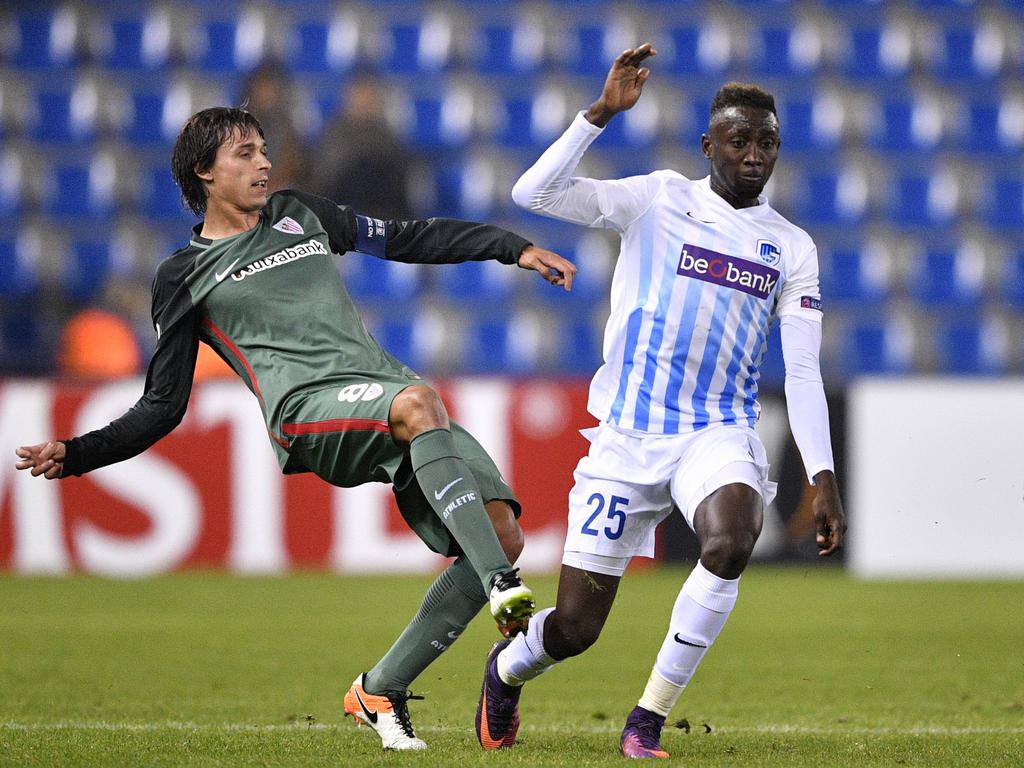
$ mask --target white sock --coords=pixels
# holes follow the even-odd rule
[[[547,654],[543,646],[543,625],[548,615],[553,612],[555,608],[549,608],[539,612],[530,620],[527,632],[517,635],[508,646],[498,654],[497,669],[499,677],[508,685],[519,686],[545,672],[557,662]]]
[[[722,579],[707,571],[699,561],[681,589],[674,606],[668,631],[655,663],[654,670],[639,704],[650,711],[667,716],[693,675],[707,651],[722,630],[737,599],[739,579],[731,580]]]

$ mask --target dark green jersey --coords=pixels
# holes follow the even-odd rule
[[[104,428],[68,441],[63,475],[79,474],[136,455],[178,425],[187,405],[199,338],[208,343],[227,361],[257,397],[283,468],[288,464],[288,440],[280,431],[282,409],[290,396],[303,390],[323,387],[350,375],[414,377],[411,371],[385,351],[367,331],[330,255],[358,251],[395,261],[439,264],[493,258],[512,265],[529,242],[498,227],[446,219],[399,222],[369,218],[323,199],[293,191],[272,194],[253,230],[214,241],[200,237],[201,224],[195,228],[191,242],[159,265],[153,288],[153,320],[159,341],[148,371],[144,395],[128,413]]]

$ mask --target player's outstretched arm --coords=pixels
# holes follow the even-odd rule
[[[573,279],[577,269],[574,264],[556,253],[529,244],[523,251],[518,260],[518,266],[536,271],[547,281],[553,285],[560,285],[567,291],[571,291]]]
[[[645,43],[637,47],[626,49],[614,61],[606,79],[602,93],[598,99],[589,108],[585,114],[586,119],[595,126],[604,127],[615,114],[629,109],[636,104],[642,92],[643,86],[650,74],[650,69],[641,65],[643,61],[657,53],[650,43]]]
[[[30,446],[23,446],[16,449],[16,455],[20,458],[16,463],[16,469],[21,470],[29,469],[32,476],[42,475],[47,479],[57,479],[61,477],[66,453],[64,443],[59,441],[48,441],[48,442]]]
[[[816,542],[821,556],[828,556],[841,548],[846,530],[845,516],[834,473],[829,470],[823,470],[814,476],[816,492],[812,505],[816,528]]]

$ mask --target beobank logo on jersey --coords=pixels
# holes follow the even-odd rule
[[[684,244],[682,250],[677,273],[689,277],[727,287],[736,289],[764,300],[768,298],[776,286],[780,275],[780,271],[767,265],[741,259],[689,244]]]

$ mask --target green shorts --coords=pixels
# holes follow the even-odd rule
[[[426,385],[420,380],[413,381],[403,377],[373,379],[352,376],[325,388],[300,393],[290,398],[280,431],[290,442],[291,459],[337,487],[353,487],[369,482],[391,483],[401,513],[412,530],[434,551],[446,556],[456,556],[462,552],[423,494],[414,476],[408,450],[395,443],[388,427],[388,418],[393,398],[410,385]],[[517,519],[521,513],[521,505],[484,448],[463,428],[453,421],[451,427],[457,450],[473,474],[484,502],[503,500],[511,506]]]

